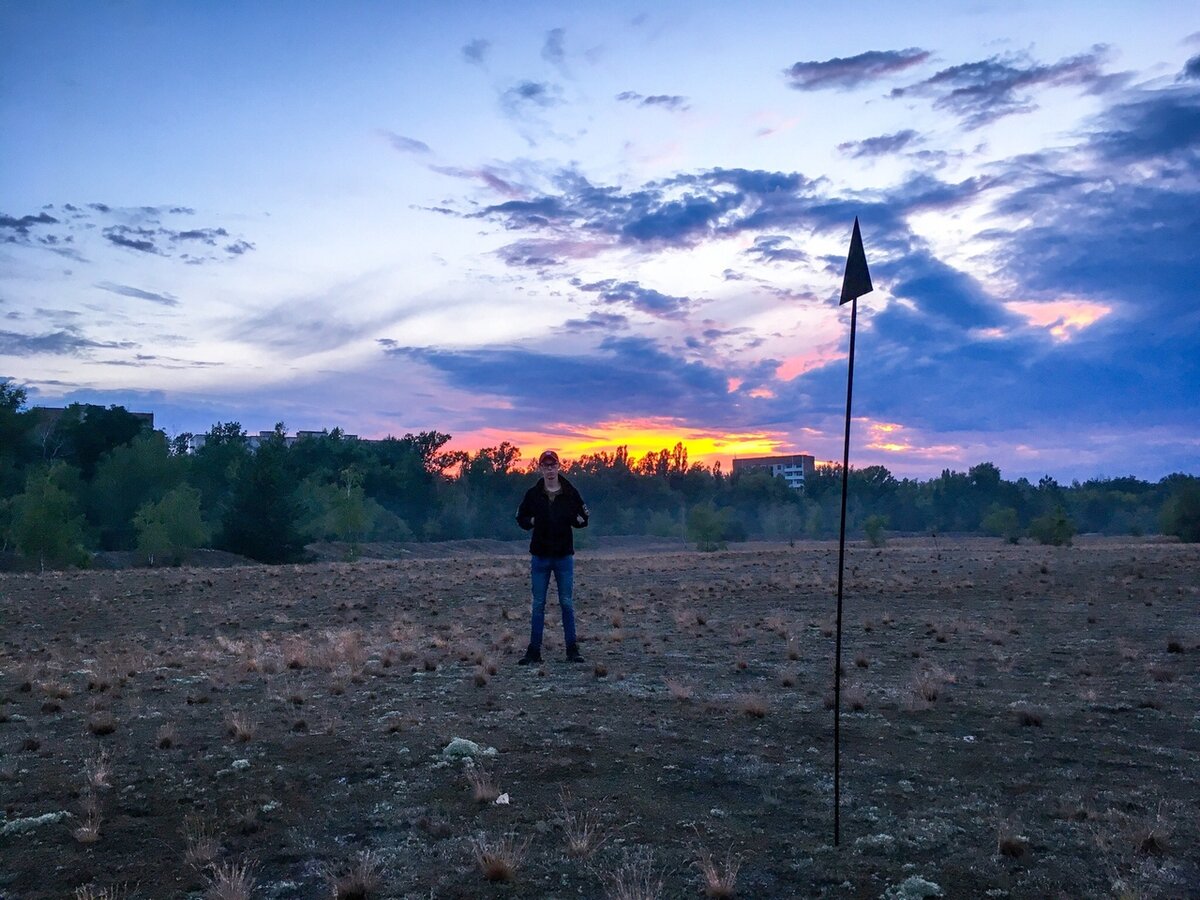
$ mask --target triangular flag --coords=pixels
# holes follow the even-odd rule
[[[844,304],[862,295],[874,291],[869,272],[859,226],[858,217],[854,221],[853,232],[845,269],[839,306]]]

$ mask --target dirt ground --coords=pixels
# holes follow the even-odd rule
[[[510,547],[347,563],[0,575],[0,899],[88,897],[197,898],[246,869],[252,897],[556,898],[736,896],[750,898],[1200,897],[1200,547],[1147,539],[1082,538],[1070,549],[927,537],[847,550],[841,734],[841,846],[833,847],[833,670],[837,544],[741,545],[708,555],[677,547],[597,546],[577,556],[576,610],[585,665],[565,663],[556,602],[550,600],[543,667],[516,666],[527,639],[527,557]]]

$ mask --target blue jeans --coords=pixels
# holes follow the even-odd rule
[[[531,555],[532,609],[530,647],[540,650],[544,627],[545,609],[550,579],[552,572],[557,586],[558,599],[561,611],[565,642],[569,646],[576,642],[573,600],[573,556],[546,557]]]

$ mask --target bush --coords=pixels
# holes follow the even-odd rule
[[[698,549],[705,552],[710,552],[726,548],[725,533],[729,527],[728,510],[717,510],[711,505],[697,505],[688,512],[687,529],[689,539],[696,543]]]
[[[867,517],[864,523],[864,529],[870,546],[875,547],[881,547],[885,545],[886,541],[885,530],[887,523],[887,517],[875,514]]]
[[[149,565],[183,562],[193,550],[207,543],[210,534],[201,517],[199,490],[183,485],[168,492],[158,502],[149,502],[140,507],[134,518],[138,550],[146,559]]]
[[[1200,480],[1192,478],[1185,480],[1181,480],[1162,508],[1161,517],[1161,527],[1164,534],[1177,536],[1184,542],[1200,542]]]
[[[1064,510],[1060,507],[1055,512],[1046,514],[1035,519],[1029,525],[1029,535],[1043,545],[1062,546],[1070,546],[1072,538],[1076,532],[1075,525],[1066,515]]]
[[[1021,531],[1017,511],[1011,507],[1001,507],[996,503],[981,522],[981,526],[986,533],[996,537],[1001,537],[1011,544],[1016,544],[1020,541]]]

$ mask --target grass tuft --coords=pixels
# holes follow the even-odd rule
[[[515,880],[517,871],[524,860],[529,841],[518,842],[513,834],[507,834],[495,840],[482,836],[476,839],[473,846],[474,854],[477,866],[485,879],[492,882],[511,882]]]

